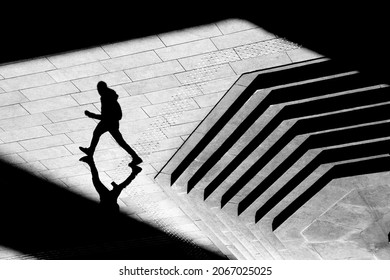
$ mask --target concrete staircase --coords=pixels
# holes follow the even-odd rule
[[[297,235],[346,193],[320,198],[331,181],[335,179],[390,170],[390,88],[375,77],[360,73],[347,65],[343,65],[328,59],[322,58],[243,74],[195,130],[177,152],[156,176],[156,180],[197,224],[204,230],[223,253],[233,259],[293,259],[297,258],[314,259],[322,258],[315,251],[303,246],[293,246],[281,237],[284,232],[294,230]],[[303,207],[309,207],[312,211],[302,216],[299,211]],[[288,222],[293,217],[300,220],[299,226]]]

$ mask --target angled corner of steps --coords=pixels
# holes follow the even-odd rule
[[[390,88],[377,78],[361,74],[352,67],[325,58],[321,58],[243,74],[203,120],[177,152],[162,169],[156,178],[188,213],[196,221],[201,221],[213,237],[216,245],[225,253],[239,259],[289,259],[302,256],[306,258],[319,258],[309,250],[299,252],[291,248],[279,237],[281,229],[285,230],[289,219],[298,215],[300,209],[310,204],[332,180],[349,176],[388,171],[390,131]],[[322,210],[317,210],[312,213],[319,216]]]

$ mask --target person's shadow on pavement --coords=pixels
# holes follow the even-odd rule
[[[107,215],[115,215],[119,213],[119,206],[117,200],[123,189],[130,185],[131,183],[141,171],[143,169],[138,166],[131,163],[129,165],[132,169],[131,173],[122,183],[118,184],[112,182],[113,189],[109,190],[101,181],[99,177],[98,171],[93,158],[90,156],[84,156],[79,160],[86,163],[90,166],[92,177],[92,181],[95,188],[99,195],[100,199],[100,205],[102,214]]]

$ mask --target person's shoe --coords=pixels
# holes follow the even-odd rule
[[[131,166],[133,172],[135,176],[139,174],[142,170],[142,168],[137,165],[132,165],[134,166]]]
[[[81,158],[78,160],[84,162],[88,164],[92,164],[93,162],[93,158],[90,156],[85,156]]]
[[[144,162],[143,161],[140,157],[133,157],[132,162],[128,165],[131,166],[129,165],[133,166],[136,166]]]
[[[119,187],[119,185],[117,185],[114,181],[110,184],[115,188]]]
[[[79,147],[79,149],[87,155],[90,156],[92,156],[92,153],[90,149],[88,148],[83,147]]]

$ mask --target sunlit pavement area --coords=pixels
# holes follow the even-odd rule
[[[156,175],[242,73],[306,60],[322,56],[294,43],[278,37],[245,20],[231,19],[210,24],[96,47],[0,65],[0,155],[3,160],[90,199],[98,201],[98,195],[92,184],[89,166],[79,160],[83,155],[78,146],[88,146],[97,121],[84,116],[85,109],[99,114],[100,101],[96,86],[99,81],[104,81],[117,92],[123,113],[119,128],[125,139],[143,159],[142,171],[132,183],[122,192],[118,201],[121,211],[132,218],[156,226],[164,231],[174,232],[210,250],[218,252],[217,248],[199,225],[193,222],[168,196],[154,180]],[[102,136],[94,156],[102,182],[110,187],[112,182],[122,182],[132,170],[128,165],[132,158],[107,133]],[[4,247],[0,252],[0,259],[20,254]]]

